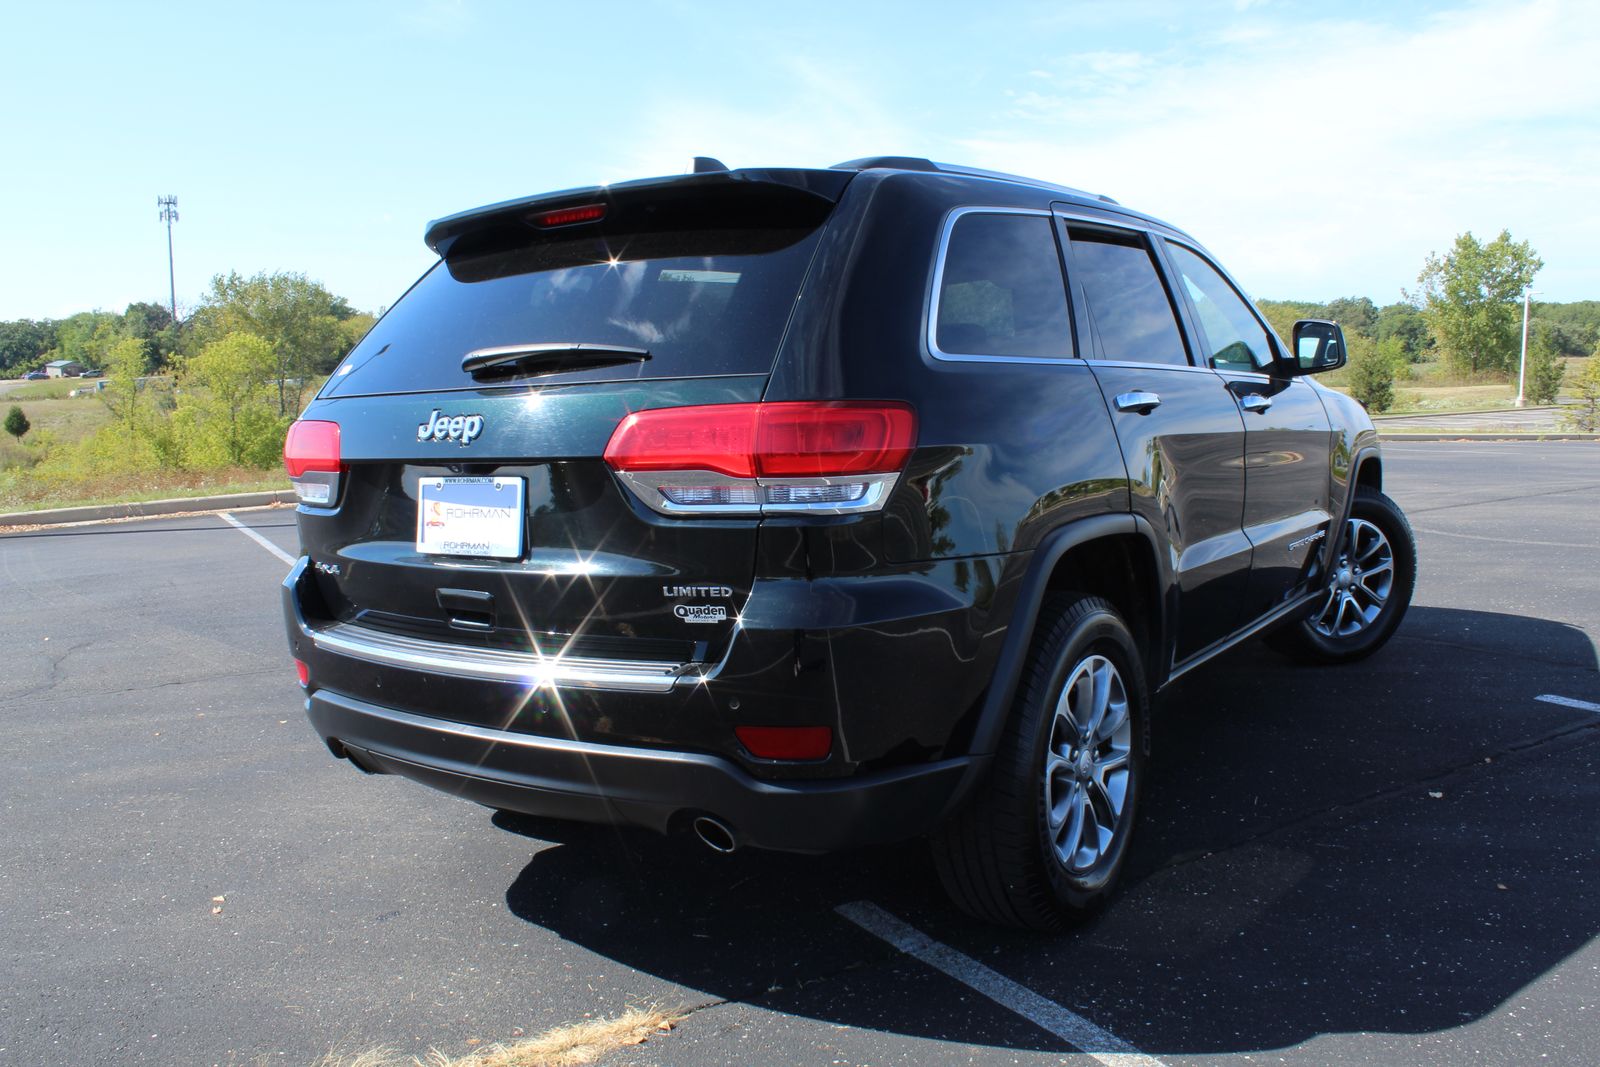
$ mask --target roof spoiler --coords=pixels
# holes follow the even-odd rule
[[[441,256],[447,256],[455,243],[466,234],[487,229],[530,226],[529,216],[566,208],[645,201],[664,194],[676,198],[701,195],[715,197],[719,192],[752,193],[766,187],[780,195],[784,192],[830,205],[836,203],[854,174],[838,170],[780,169],[705,170],[697,159],[696,173],[644,179],[610,185],[571,189],[501,202],[440,218],[429,223],[423,236],[429,248]]]

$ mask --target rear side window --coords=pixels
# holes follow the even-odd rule
[[[947,242],[939,287],[935,337],[939,351],[949,354],[1058,358],[1073,355],[1068,307],[1057,247],[1050,220],[1043,216],[991,213],[968,213],[957,218]]]
[[[1189,359],[1172,303],[1143,236],[1125,231],[1072,227],[1069,231],[1072,248],[1072,270],[1088,305],[1090,328],[1096,340],[1096,357],[1104,360],[1189,366]]]
[[[461,369],[462,357],[475,350],[505,346],[563,343],[625,346],[649,351],[645,362],[510,379],[544,384],[605,380],[769,373],[820,232],[813,224],[804,228],[699,229],[570,236],[450,257],[435,266],[390,310],[338,368],[322,395],[331,396],[476,388],[482,385]]]
[[[1213,266],[1188,248],[1169,242],[1167,246],[1182,284],[1200,322],[1213,368],[1252,371],[1269,366],[1273,360],[1272,349],[1265,331],[1242,298]]]

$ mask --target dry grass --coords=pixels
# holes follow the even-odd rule
[[[434,1048],[425,1057],[405,1056],[389,1048],[370,1049],[351,1054],[335,1050],[318,1059],[311,1067],[582,1067],[620,1049],[643,1044],[647,1039],[670,1032],[685,1013],[652,1008],[631,1008],[615,1018],[597,1019],[555,1028],[535,1037],[506,1044],[487,1045],[457,1057]]]
[[[90,477],[66,486],[27,481],[9,481],[0,477],[0,512],[32,510],[250,492],[272,491],[290,488],[285,474],[246,468],[226,468],[212,471],[189,471],[167,470],[133,473],[117,473]]]

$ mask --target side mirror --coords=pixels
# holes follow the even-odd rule
[[[1287,362],[1289,373],[1298,375],[1313,374],[1336,369],[1346,363],[1346,347],[1341,327],[1335,322],[1324,320],[1298,320],[1293,327],[1293,354]]]

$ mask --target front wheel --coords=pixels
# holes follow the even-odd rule
[[[1125,623],[1105,599],[1079,594],[1058,594],[1045,602],[1013,711],[988,776],[965,809],[955,815],[933,843],[936,866],[948,894],[962,910],[985,921],[1044,930],[1059,930],[1067,921],[1098,908],[1108,899],[1126,858],[1145,771],[1146,694],[1139,651]]]
[[[1322,593],[1308,616],[1268,637],[1268,643],[1281,652],[1311,662],[1338,663],[1362,659],[1381,648],[1399,625],[1409,605],[1415,585],[1417,561],[1414,537],[1404,514],[1394,502],[1377,490],[1359,488],[1349,517],[1342,528],[1331,567],[1323,579]]]

